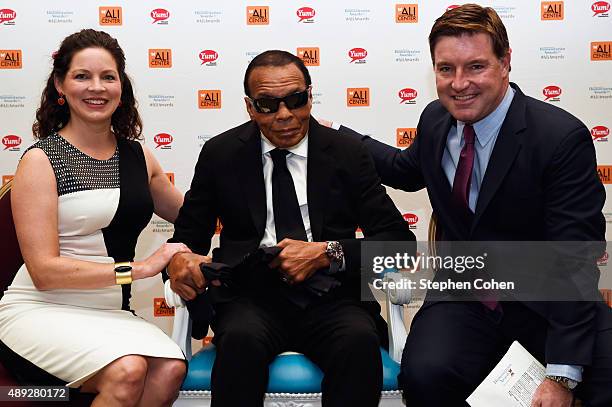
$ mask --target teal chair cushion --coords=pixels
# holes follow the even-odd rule
[[[269,368],[269,380],[267,392],[272,393],[321,393],[321,383],[323,375],[318,367],[302,354],[281,354],[274,359]],[[189,363],[188,372],[181,390],[211,390],[211,373],[216,353],[214,345],[207,345],[194,355]],[[398,390],[397,376],[400,370],[399,364],[392,360],[387,351],[381,348],[381,353],[383,365],[383,390]]]

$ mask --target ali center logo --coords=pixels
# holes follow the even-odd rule
[[[396,146],[400,148],[405,148],[409,147],[413,143],[417,133],[417,128],[396,128]]]
[[[103,6],[99,8],[99,24],[102,26],[122,26],[122,7],[117,7]]]
[[[198,90],[198,109],[221,109],[221,90]]]
[[[299,18],[298,23],[315,23],[314,18],[316,14],[316,12],[313,8],[309,7],[300,7],[296,12],[297,17]]]
[[[597,173],[600,179],[603,184],[612,184],[612,165],[598,165],[597,168]]]
[[[366,107],[370,106],[370,88],[347,88],[347,107]]]
[[[0,25],[15,25],[16,12],[14,10],[4,8],[6,9],[0,9]]]
[[[158,8],[151,11],[150,15],[153,20],[152,24],[164,25],[168,25],[168,20],[170,16],[170,12],[167,10],[162,8]]]
[[[396,23],[418,23],[418,4],[395,4],[395,19]]]
[[[599,125],[601,126],[596,126],[591,129],[591,134],[594,141],[601,142],[606,142],[608,141],[608,137],[610,133],[610,129],[608,127]]]
[[[302,59],[302,60],[306,66],[320,66],[320,51],[319,47],[297,47],[297,54],[298,58]]]
[[[553,2],[545,1],[541,3],[541,20],[564,20],[564,1],[559,1]]]
[[[604,42],[591,42],[591,61],[608,61],[612,60],[612,41],[608,41]]]
[[[4,150],[15,151],[20,151],[19,145],[20,146],[22,142],[22,140],[19,136],[15,135],[7,135],[2,138],[2,143],[4,147]]]
[[[409,88],[404,88],[398,92],[398,95],[400,99],[400,104],[416,104],[416,100],[418,93],[415,89]]]
[[[270,25],[270,11],[269,6],[247,6],[246,12],[247,16],[246,15],[247,21],[247,25]]]
[[[22,69],[22,50],[0,50],[0,69]]]
[[[149,61],[149,68],[172,68],[172,49],[148,49]]]
[[[160,297],[161,298],[154,298],[154,317],[158,317],[173,316],[175,315],[175,311],[174,307],[172,307],[168,306],[164,298]]]
[[[544,88],[543,89],[543,94],[545,98],[544,101],[556,102],[560,102],[560,97],[562,93],[562,89],[560,87],[553,85],[551,85]]]
[[[217,62],[216,62],[219,56],[219,55],[216,51],[207,49],[209,50],[204,50],[200,52],[198,56],[201,63],[200,65],[213,66],[217,66]]]
[[[610,3],[609,3],[605,1],[597,1],[591,5],[591,10],[594,12],[593,17],[597,16],[598,17],[604,18],[609,17],[609,12],[611,7]]]
[[[350,59],[350,63],[361,64],[367,63],[366,62],[366,58],[368,54],[366,49],[362,48],[353,48],[347,52]]]
[[[163,150],[172,149],[172,146],[173,138],[170,134],[166,133],[160,133],[154,136],[154,142],[156,145],[156,149],[160,148]]]

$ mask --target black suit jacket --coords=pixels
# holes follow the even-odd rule
[[[597,175],[595,151],[589,131],[581,121],[559,108],[524,95],[516,84],[510,84],[516,92],[495,144],[481,186],[473,219],[469,222],[451,205],[451,186],[441,165],[448,133],[455,120],[439,101],[431,102],[422,112],[413,146],[401,151],[365,136],[362,140],[373,156],[378,171],[384,184],[407,191],[415,191],[426,187],[433,210],[437,217],[440,240],[465,241],[605,241],[605,221],[601,212],[605,199],[605,191]],[[540,303],[525,304],[549,322],[546,349],[546,363],[590,365],[598,320],[611,320],[600,315],[610,312],[602,303],[586,302]]]
[[[414,236],[382,186],[369,153],[359,141],[340,136],[337,131],[319,125],[312,117],[309,122],[307,176],[307,199],[313,241],[341,241],[345,255],[345,271],[336,276],[342,282],[341,295],[360,299],[360,240],[355,238],[356,227],[361,227],[366,240],[415,240]],[[248,253],[257,249],[264,234],[266,222],[266,203],[260,131],[255,122],[250,121],[208,140],[201,150],[190,189],[185,196],[184,204],[175,223],[175,231],[172,241],[185,242],[195,253],[207,255],[218,217],[223,225],[220,236],[220,246],[213,250],[213,261],[236,265]],[[210,287],[203,298],[213,303],[231,300],[237,294],[224,287]],[[377,303],[370,303],[366,306],[375,315],[381,310]]]

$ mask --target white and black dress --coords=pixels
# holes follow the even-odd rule
[[[135,315],[129,309],[130,285],[116,285],[95,289],[58,289],[42,291],[36,289],[24,264],[0,301],[0,339],[3,347],[72,387],[77,387],[105,366],[120,357],[131,354],[168,358],[185,359],[181,349],[159,328]],[[97,160],[83,153],[58,134],[54,133],[30,147],[42,149],[49,159],[56,177],[58,194],[58,227],[60,255],[91,262],[108,263],[133,260],[137,238],[152,216],[153,206],[143,149],[138,142],[119,139],[114,156],[107,160]]]

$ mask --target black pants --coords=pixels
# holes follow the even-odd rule
[[[544,364],[547,322],[520,303],[502,302],[503,314],[491,311],[478,302],[439,302],[420,310],[415,317],[408,337],[401,364],[400,384],[408,406],[443,406],[447,407],[466,406],[465,400],[482,381],[499,361],[514,340],[518,341],[536,358]],[[598,330],[592,365],[584,368],[582,383],[576,388],[576,396],[583,401],[583,405],[591,407],[612,407],[612,328]],[[611,323],[605,323],[605,327],[612,327]],[[612,318],[611,312],[604,317]]]
[[[382,388],[382,365],[379,348],[380,341],[373,317],[354,300],[338,299],[318,303],[302,309],[283,299],[264,301],[243,298],[226,303],[215,305],[215,316],[212,323],[217,354],[212,373],[212,407],[239,407],[262,406],[268,380],[268,364],[282,351],[300,351],[321,368],[324,374],[322,385],[322,402],[324,406],[377,406]]]

